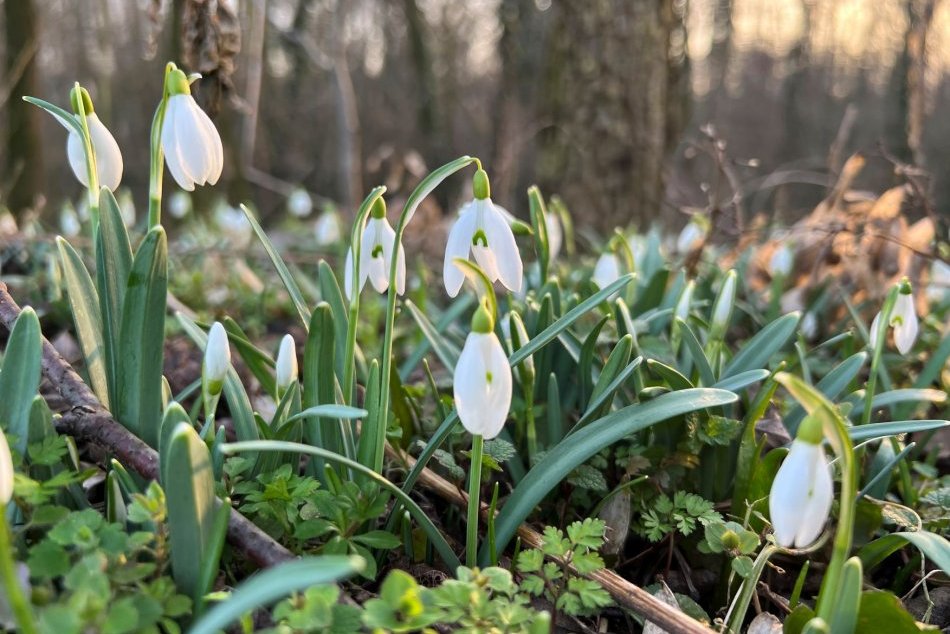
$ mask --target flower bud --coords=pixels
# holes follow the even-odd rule
[[[284,392],[297,380],[298,374],[298,365],[294,338],[289,333],[282,338],[276,362],[276,383],[279,392]]]
[[[730,322],[733,310],[736,294],[737,275],[735,270],[730,270],[726,275],[715,302],[711,319],[711,328],[713,333],[720,337],[725,334]]]
[[[204,357],[202,375],[208,393],[213,396],[221,392],[224,380],[231,366],[231,356],[227,334],[221,322],[214,322],[209,332]]]

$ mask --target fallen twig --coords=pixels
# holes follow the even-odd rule
[[[586,575],[607,590],[618,604],[633,611],[667,631],[676,634],[710,634],[714,631],[658,599],[643,589],[631,583],[611,570],[605,569]],[[456,486],[426,467],[419,476],[419,482],[437,495],[461,508],[467,508],[468,496]],[[531,548],[541,548],[542,536],[523,523],[516,532],[523,544]],[[415,459],[404,452],[387,445],[387,453],[393,458],[407,465],[411,469],[415,464]],[[484,519],[488,517],[488,505],[483,502],[481,506],[481,513]],[[569,562],[567,565],[573,572],[577,572]]]
[[[42,340],[42,368],[45,375],[72,409],[54,422],[57,430],[106,449],[106,455],[113,457],[145,478],[157,480],[159,473],[158,453],[115,420],[71,366],[44,336]],[[279,544],[236,510],[231,511],[228,528],[228,541],[244,553],[257,565],[267,567],[295,558],[294,554]],[[0,282],[0,321],[9,331],[22,310],[9,294],[6,283]]]

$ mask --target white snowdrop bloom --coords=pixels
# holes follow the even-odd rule
[[[81,231],[81,224],[77,213],[71,202],[67,201],[61,206],[59,223],[61,232],[64,237],[70,238],[79,235]]]
[[[237,246],[241,246],[245,244],[251,239],[252,228],[248,220],[243,211],[228,204],[226,201],[222,200],[215,208],[214,219],[220,230]]]
[[[276,362],[276,382],[278,389],[281,393],[285,391],[297,380],[298,374],[298,363],[294,338],[290,334],[286,334],[281,341]]]
[[[510,224],[491,200],[487,174],[482,170],[478,170],[473,180],[474,199],[462,207],[458,218],[449,233],[446,246],[443,270],[443,277],[446,290],[450,297],[456,297],[465,279],[464,273],[454,262],[455,258],[469,259],[471,253],[491,282],[500,281],[509,290],[517,293],[522,288],[524,272],[522,260]]]
[[[161,147],[170,172],[180,187],[187,191],[193,191],[196,185],[216,184],[221,174],[223,165],[223,148],[220,136],[207,114],[199,107],[192,96],[187,76],[178,68],[169,73],[166,86],[169,93],[161,129]]]
[[[681,231],[676,242],[676,249],[678,253],[683,254],[687,253],[696,246],[696,243],[702,239],[706,233],[705,229],[696,219],[692,219]]]
[[[300,186],[292,191],[287,200],[287,208],[290,214],[298,218],[303,218],[309,216],[313,208],[313,202],[311,197],[307,191]]]
[[[769,268],[772,276],[775,277],[779,276],[786,277],[791,273],[794,262],[794,253],[787,243],[783,242],[774,251],[769,261]]]
[[[314,230],[316,241],[319,246],[329,246],[338,243],[342,237],[342,227],[339,215],[336,211],[329,209],[321,214],[317,219],[314,226]]]
[[[690,311],[692,298],[695,287],[695,280],[690,280],[685,286],[678,299],[674,309],[674,316],[684,321],[688,321],[689,311]]]
[[[769,498],[769,510],[776,540],[779,546],[801,548],[809,546],[820,534],[829,516],[833,499],[833,486],[829,464],[822,446],[822,435],[820,421],[807,416],[800,426],[799,432],[773,481]]]
[[[495,438],[501,431],[508,416],[512,397],[512,372],[502,345],[492,330],[491,318],[483,307],[476,312],[473,324],[455,368],[453,380],[454,400],[460,421],[468,432],[489,439]]]
[[[5,507],[8,502],[12,499],[14,484],[14,472],[11,453],[8,443],[2,430],[0,430],[0,506]],[[1,513],[4,508],[0,508]]]
[[[931,268],[930,281],[926,289],[926,295],[931,302],[937,302],[943,300],[950,292],[950,265],[940,260],[935,260]]]
[[[723,334],[728,327],[734,305],[736,294],[737,275],[735,270],[730,270],[727,274],[714,304],[711,320],[711,325],[713,330]]]
[[[107,187],[114,192],[119,187],[123,173],[123,161],[120,149],[114,137],[95,113],[91,99],[86,89],[81,89],[83,105],[96,164],[96,169],[100,187]],[[68,123],[56,116],[68,131],[67,146],[67,154],[70,166],[77,179],[84,187],[89,187],[88,174],[84,144],[80,135]],[[74,102],[77,97],[74,89],[71,98]],[[79,114],[73,116],[79,121]]]
[[[618,258],[615,253],[608,251],[602,254],[596,263],[591,279],[600,289],[605,288],[615,281],[620,278],[620,263]]]
[[[636,271],[642,271],[643,264],[649,245],[647,237],[637,233],[627,236],[627,244],[634,259],[634,266]]]
[[[117,201],[122,219],[126,227],[130,228],[134,226],[136,219],[136,211],[133,198],[131,193],[127,188],[123,188],[117,195]]]
[[[905,278],[901,285],[888,325],[894,329],[894,342],[900,354],[905,355],[912,349],[918,335],[919,325],[913,298],[912,290]],[[872,322],[870,329],[870,345],[872,349],[877,347],[877,336],[881,313],[879,312]]]
[[[360,246],[358,287],[355,292],[361,292],[368,278],[376,292],[383,293],[389,288],[393,250],[395,245],[395,232],[385,215],[385,205],[380,197],[374,206],[361,237]],[[345,263],[344,280],[344,289],[348,298],[354,298],[353,261],[353,251],[352,246],[348,251]],[[400,296],[405,292],[406,272],[405,250],[399,247],[396,274],[396,291]]]
[[[192,209],[192,204],[190,195],[186,192],[180,190],[173,192],[169,198],[168,205],[169,211],[172,216],[177,219],[183,219]]]
[[[818,322],[814,313],[809,311],[810,312],[805,313],[801,321],[800,328],[801,332],[806,340],[813,340],[816,336],[818,332]]]
[[[548,212],[543,214],[547,234],[550,260],[554,260],[560,252],[563,242],[563,231],[560,219],[556,213],[552,212]]]
[[[220,322],[214,322],[209,331],[204,357],[202,371],[202,377],[206,384],[208,391],[213,395],[219,393],[223,386],[223,382],[231,365],[231,355],[227,333]]]

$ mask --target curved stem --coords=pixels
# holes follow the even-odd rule
[[[7,522],[5,508],[0,508],[0,576],[9,604],[20,630],[24,634],[36,634],[38,630],[34,620],[32,611],[22,591],[16,572],[12,540],[10,538],[10,528]]]
[[[93,245],[95,245],[99,222],[99,189],[98,172],[94,148],[92,144],[88,121],[82,96],[76,100],[77,115],[83,132],[83,145],[87,168],[89,213],[91,220]],[[76,81],[74,89],[77,93],[81,93],[81,85]]]
[[[160,224],[161,220],[161,208],[164,166],[164,157],[161,145],[161,130],[163,125],[167,100],[163,97],[156,109],[153,119],[150,136],[150,171],[149,192],[148,225],[149,229]]]
[[[473,435],[469,478],[467,522],[466,553],[466,566],[473,567],[477,565],[478,538],[478,532],[482,463],[484,441],[482,435]]]
[[[890,320],[896,301],[899,287],[895,285],[889,292],[882,307],[876,333],[872,333],[872,337],[876,335],[876,344],[872,352],[872,359],[865,394],[865,405],[862,415],[861,424],[868,424],[872,416],[872,403],[876,388],[876,383],[879,365],[886,339],[886,334],[889,327]]]
[[[373,467],[377,473],[382,471],[385,442],[385,433],[388,421],[390,392],[390,376],[392,369],[392,354],[396,305],[396,278],[398,258],[402,248],[402,237],[406,227],[422,200],[438,186],[447,177],[473,163],[480,164],[477,158],[463,156],[435,170],[420,183],[408,198],[395,230],[395,244],[391,254],[390,275],[381,366],[378,423],[376,430],[377,434],[374,445],[374,458]]]

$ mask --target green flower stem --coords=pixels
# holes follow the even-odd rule
[[[781,549],[773,544],[767,544],[759,553],[754,562],[752,570],[748,577],[744,579],[739,591],[726,617],[726,622],[723,632],[730,634],[738,634],[744,621],[749,605],[757,587],[759,579],[770,557]]]
[[[164,157],[161,145],[161,129],[163,124],[167,102],[164,96],[157,108],[153,118],[150,137],[150,171],[149,192],[148,227],[151,228],[160,224],[164,166]]]
[[[379,406],[376,432],[377,436],[374,442],[375,453],[372,468],[378,473],[382,471],[385,442],[385,433],[388,421],[390,402],[390,375],[392,371],[394,328],[397,295],[396,290],[396,280],[398,257],[402,248],[402,236],[417,207],[426,196],[447,177],[474,163],[480,169],[481,164],[477,158],[463,156],[435,170],[418,185],[407,200],[395,230],[395,244],[390,265],[390,274],[381,365]]]
[[[10,530],[6,517],[5,509],[0,509],[0,579],[5,590],[8,602],[21,632],[25,634],[35,634],[39,631],[35,623],[32,611],[21,589],[19,580],[16,573],[14,553]]]
[[[467,524],[466,551],[466,566],[473,567],[477,565],[478,538],[479,509],[483,450],[484,441],[482,435],[473,435],[472,440],[471,462],[469,476]]]
[[[83,144],[87,169],[89,210],[91,221],[93,244],[95,244],[99,221],[99,188],[98,173],[95,152],[93,147],[83,98],[81,96],[75,100],[76,111],[83,133]],[[81,95],[82,88],[77,81],[73,89],[76,93]]]
[[[538,446],[536,426],[534,411],[534,383],[532,380],[524,391],[526,414],[526,438],[528,450],[529,463],[538,452]]]
[[[862,415],[861,424],[869,424],[872,414],[872,403],[875,392],[877,376],[891,316],[895,305],[899,288],[896,284],[889,292],[882,307],[876,335],[877,341],[872,353],[872,360],[865,392],[865,405]]]

